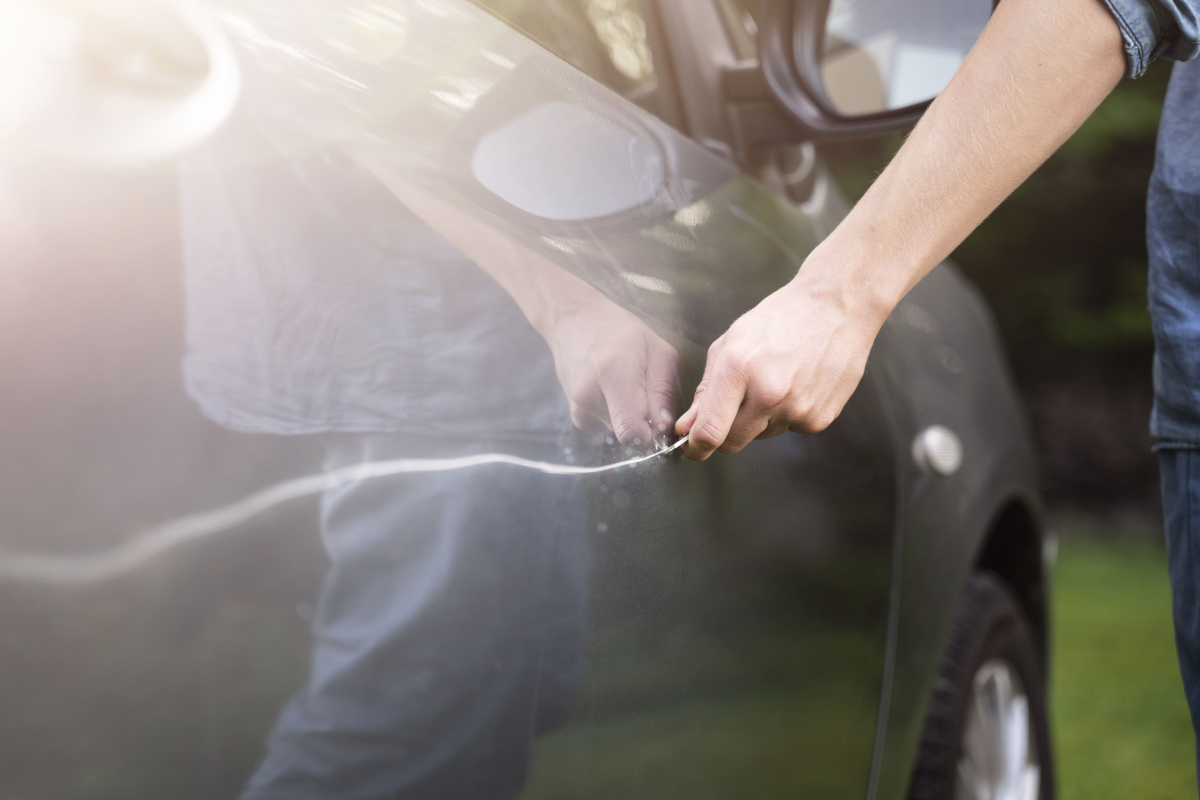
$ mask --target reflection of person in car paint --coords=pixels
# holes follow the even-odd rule
[[[209,417],[233,429],[278,434],[323,434],[329,468],[391,458],[454,456],[495,450],[557,463],[572,460],[573,427],[608,427],[625,443],[648,445],[669,429],[676,353],[645,325],[586,284],[391,176],[386,185],[334,151],[278,148],[288,136],[255,114],[277,79],[246,60],[243,101],[228,125],[181,165],[181,200],[187,281],[188,345],[185,373],[190,393]],[[584,513],[576,481],[524,470],[474,469],[364,481],[328,491],[322,499],[321,536],[331,561],[314,620],[315,643],[309,681],[282,710],[244,795],[248,798],[511,798],[523,785],[533,736],[565,720],[582,670]],[[578,29],[580,6],[563,2],[570,14],[555,17],[556,4],[538,4],[538,23],[549,35]]]
[[[1194,0],[1096,0],[1004,0],[998,7],[976,46],[885,171],[835,231],[810,254],[796,278],[736,322],[710,349],[704,378],[691,409],[678,421],[677,432],[691,434],[686,454],[702,460],[716,450],[735,453],[753,439],[792,430],[819,431],[832,422],[858,384],[875,335],[903,295],[943,258],[1090,115],[1125,73],[1138,78],[1156,55],[1189,62],[1200,50],[1200,2]],[[1200,225],[1200,61],[1175,65],[1165,105],[1147,211],[1150,264],[1150,306],[1155,338],[1155,407],[1150,426],[1160,454],[1179,658],[1195,727],[1200,728],[1200,519],[1194,512],[1200,481]]]

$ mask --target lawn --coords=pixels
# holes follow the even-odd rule
[[[1104,800],[1108,798],[1160,800],[1196,797],[1193,738],[1174,650],[1164,549],[1159,542],[1067,538],[1060,552],[1055,587],[1053,690],[1052,707],[1059,771],[1059,796],[1065,800]]]
[[[1055,585],[1052,709],[1059,771],[1059,797],[1065,800],[1176,800],[1196,797],[1192,734],[1175,657],[1164,549],[1154,536],[1109,525],[1096,530],[1068,529],[1060,552]],[[814,699],[766,691],[757,694],[697,691],[717,678],[706,681],[695,677],[686,682],[704,702],[668,705],[654,714],[623,715],[560,730],[540,741],[531,780],[522,800],[546,797],[726,797],[733,783],[745,798],[861,796],[861,787],[804,784],[804,780],[854,772],[839,761],[837,752],[814,746],[842,740],[831,723],[809,727],[826,733],[822,741],[795,741],[795,709],[803,705],[802,717],[822,714]],[[703,665],[722,675],[720,654],[696,651],[671,668],[680,675]],[[818,761],[830,765],[825,771],[796,763],[795,752],[819,753]],[[622,675],[628,684],[653,684],[653,674]],[[845,700],[829,695],[829,708],[846,708]],[[761,660],[743,651],[742,664]]]

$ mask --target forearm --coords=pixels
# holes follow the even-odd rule
[[[613,431],[621,442],[638,448],[664,444],[671,417],[678,359],[674,349],[631,312],[614,304],[599,290],[535,252],[388,169],[367,165],[411,210],[500,284],[549,346],[574,424],[583,430],[599,425]]]
[[[1107,9],[1096,0],[1003,0],[986,30],[946,90],[934,102],[894,160],[836,230],[810,254],[794,280],[736,321],[709,349],[704,376],[691,407],[676,423],[677,433],[690,435],[686,455],[701,461],[717,449],[735,453],[753,439],[793,430],[811,433],[825,429],[839,413],[859,383],[875,335],[896,303],[941,260],[1085,120],[1121,77],[1124,69],[1122,38]]]
[[[1004,0],[957,75],[925,114],[895,158],[842,223],[812,255],[793,283],[810,293],[827,297],[880,325],[891,309],[922,277],[946,256],[1086,120],[1122,76],[1124,69],[1122,38],[1114,20],[1099,0]]]

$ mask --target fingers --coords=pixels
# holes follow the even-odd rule
[[[778,435],[789,429],[812,434],[829,427],[858,385],[878,327],[872,319],[847,313],[843,307],[802,290],[785,287],[739,318],[709,350],[704,375],[691,408],[676,423],[677,432],[690,435],[684,454],[695,460],[705,460],[713,451],[738,452],[754,439]]]
[[[656,444],[665,445],[668,440],[667,435],[672,423],[674,402],[674,394],[679,358],[673,347],[661,342],[658,347],[652,347],[648,357],[645,375],[646,396],[648,404],[647,419],[651,429],[651,434]]]
[[[597,421],[613,432],[622,444],[638,448],[665,444],[673,415],[674,390],[679,359],[673,347],[641,325],[616,331],[584,346],[556,351],[556,371],[569,401],[572,421],[580,430],[595,430]]]
[[[628,446],[641,447],[650,443],[652,439],[650,424],[650,405],[645,384],[645,369],[640,360],[632,364],[629,359],[619,358],[600,369],[597,378],[614,434],[621,443]]]
[[[675,428],[677,435],[682,436],[688,435],[694,424],[698,410],[699,397],[703,393],[705,386],[702,381],[701,384],[697,387],[692,404],[689,408],[675,423]]]
[[[723,441],[718,447],[721,452],[729,454],[737,453],[752,441],[758,438],[764,438],[766,431],[774,427],[769,411],[763,408],[748,396],[737,411],[733,421]]]
[[[763,439],[772,438],[786,433],[791,429],[789,425],[786,421],[772,420],[765,426],[767,427],[754,438],[759,439]]]
[[[607,430],[612,430],[612,424],[603,392],[596,377],[585,372],[582,377],[573,372],[559,370],[559,380],[567,396],[572,423],[578,430],[593,432]]]
[[[715,357],[722,347],[724,337],[720,337],[710,345],[705,364],[704,373],[694,393],[692,404],[686,412],[676,421],[675,428],[677,434],[681,437],[689,434],[695,423],[701,397],[706,391],[711,371],[715,362]]]
[[[656,338],[645,342],[645,349],[640,358],[627,351],[598,369],[596,375],[598,388],[613,432],[623,444],[637,448],[643,448],[664,443],[671,422],[678,356],[673,347]]]
[[[747,385],[746,375],[737,363],[726,357],[723,347],[714,346],[710,351],[706,365],[705,390],[696,397],[694,418],[688,428],[689,440],[684,449],[686,457],[698,461],[703,461],[724,444],[744,399]]]
[[[676,423],[676,431],[681,435],[691,435],[684,454],[695,460],[705,460],[715,449],[725,453],[736,453],[755,439],[778,435],[788,430],[791,421],[786,412],[794,389],[786,369],[765,367],[757,360],[749,360],[739,353],[722,337],[710,348],[703,378],[691,407]]]

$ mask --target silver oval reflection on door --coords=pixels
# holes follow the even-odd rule
[[[914,460],[920,468],[929,470],[941,476],[951,476],[961,467],[963,460],[963,449],[960,437],[944,425],[932,425],[920,432],[913,441],[912,452]]]
[[[484,136],[473,153],[471,167],[474,178],[488,190],[515,207],[542,218],[559,221],[583,221],[630,210],[655,198],[663,184],[666,170],[657,145],[651,139],[578,105],[556,100],[542,103]]]

